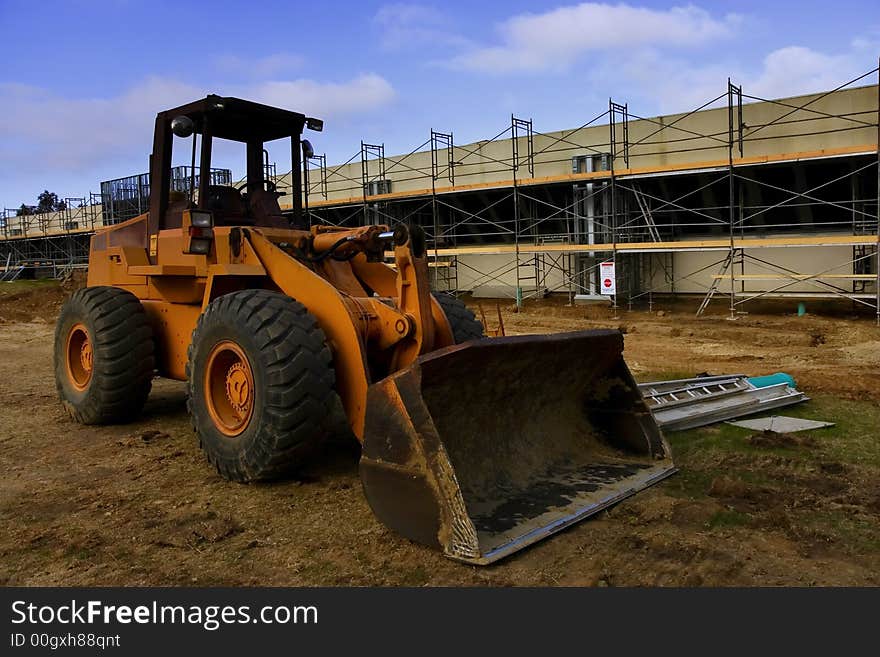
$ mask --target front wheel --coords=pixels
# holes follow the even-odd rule
[[[329,422],[337,403],[331,354],[322,331],[314,318],[302,304],[279,293],[263,290],[246,290],[222,296],[212,301],[199,320],[191,341],[187,368],[188,386],[188,406],[194,427],[206,456],[224,478],[237,481],[251,481],[277,478],[297,467],[331,430]]]
[[[64,304],[57,320],[54,344],[54,371],[57,391],[64,407],[75,420],[86,425],[119,423],[132,420],[141,410],[149,394],[154,368],[154,348],[152,332],[142,305],[136,296],[123,289],[105,286],[78,289]]]

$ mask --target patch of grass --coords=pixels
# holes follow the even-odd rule
[[[60,285],[59,281],[54,279],[38,279],[36,280],[20,280],[8,282],[0,282],[0,296],[15,294],[31,290],[55,287]]]
[[[700,453],[704,454],[708,451],[723,453],[737,452],[742,451],[747,445],[744,438],[752,432],[721,423],[684,431],[677,431],[665,432],[676,455],[685,456],[692,453]]]
[[[667,493],[675,497],[692,498],[704,498],[713,479],[724,472],[719,469],[703,469],[687,466],[677,459],[677,454],[672,452],[680,471],[666,481],[663,486]]]
[[[817,529],[834,537],[846,547],[855,552],[872,553],[876,554],[880,549],[880,529],[875,521],[861,516],[853,516],[850,512],[839,509],[834,509],[814,516],[811,525]]]
[[[71,545],[66,548],[63,556],[67,558],[72,558],[81,561],[88,561],[93,559],[97,553],[93,548],[75,545]]]
[[[749,444],[746,440],[754,431],[722,423],[685,431],[666,432],[675,457],[687,461],[692,455],[701,459],[728,454],[766,455],[771,454],[806,463],[832,459],[846,463],[880,467],[880,442],[876,440],[877,428],[880,424],[880,406],[870,401],[844,400],[825,395],[819,395],[804,404],[778,409],[766,415],[777,414],[801,418],[834,422],[835,426],[805,433],[816,440],[816,447],[774,448],[759,448]]]
[[[826,463],[858,467],[862,476],[880,476],[880,443],[877,439],[877,429],[880,425],[880,408],[872,402],[844,400],[825,395],[819,395],[804,404],[776,410],[776,414],[833,422],[836,426],[804,432],[815,440],[815,445],[765,448],[750,444],[748,438],[754,431],[721,423],[691,430],[666,433],[679,472],[663,484],[666,493],[679,498],[698,501],[706,500],[714,478],[727,476],[759,489],[764,488],[778,491],[782,497],[796,495],[803,483],[811,478],[833,476],[826,474]],[[820,534],[839,537],[842,544],[852,543],[854,549],[867,550],[873,545],[880,548],[880,527],[875,522],[846,515],[837,518],[837,510],[822,506],[818,509],[810,509],[807,516],[797,512],[799,526],[811,527]],[[723,511],[712,517],[709,527],[724,527],[748,523],[748,517],[733,511]]]
[[[710,529],[714,529],[745,526],[750,523],[750,517],[748,514],[733,510],[721,510],[712,515],[707,524]]]
[[[806,403],[778,410],[775,414],[782,414],[800,418],[834,422],[835,426],[806,432],[818,442],[818,449],[796,450],[817,455],[825,460],[831,459],[850,464],[880,468],[880,443],[877,439],[877,429],[880,425],[880,405],[870,401],[840,399],[829,395],[818,394]]]

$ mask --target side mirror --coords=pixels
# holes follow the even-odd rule
[[[309,140],[301,140],[301,148],[305,160],[309,158],[314,157],[314,150]]]
[[[173,118],[170,125],[173,134],[179,137],[184,138],[190,137],[194,133],[195,127],[194,122],[187,116],[180,116]]]

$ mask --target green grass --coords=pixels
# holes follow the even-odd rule
[[[830,459],[849,464],[880,468],[880,443],[877,432],[880,425],[880,405],[870,401],[850,400],[842,400],[826,395],[817,395],[806,403],[778,410],[775,414],[782,414],[800,418],[834,422],[836,426],[811,431],[806,434],[814,437],[820,448],[812,451],[826,460]]]
[[[699,498],[705,496],[713,480],[725,472],[719,469],[708,469],[691,467],[673,448],[673,456],[679,469],[678,473],[673,477],[667,480],[665,486],[668,493],[676,497],[689,498]]]
[[[4,296],[41,288],[47,288],[56,287],[60,285],[59,281],[52,279],[39,279],[35,280],[18,280],[10,282],[0,282],[0,296]]]
[[[812,481],[822,478],[834,479],[844,486],[841,495],[869,500],[871,492],[864,489],[865,482],[880,480],[880,442],[877,438],[877,429],[880,425],[880,406],[870,401],[844,400],[820,394],[806,403],[766,413],[833,422],[836,426],[799,433],[814,439],[815,445],[769,448],[751,445],[747,439],[754,431],[722,423],[690,430],[666,433],[679,473],[667,481],[665,488],[668,494],[689,500],[706,500],[714,479],[722,476],[741,481],[755,489],[769,491],[765,497],[754,498],[754,510],[747,513],[728,507],[723,497],[718,499],[724,506],[714,513],[706,524],[711,529],[731,529],[750,526],[759,527],[768,522],[800,542],[850,554],[876,554],[880,549],[880,524],[876,515],[865,506],[857,510],[848,506],[841,507],[833,498],[838,494],[831,491],[821,502],[801,508],[794,504],[802,494],[810,495]],[[778,526],[772,522],[773,514],[783,514],[789,521]],[[834,463],[846,466],[840,472],[828,471],[821,466]]]
[[[64,557],[68,558],[72,558],[79,561],[88,561],[93,559],[97,553],[94,548],[74,545],[69,545],[65,550]]]
[[[707,524],[710,529],[724,528],[745,526],[749,524],[751,518],[748,514],[732,510],[724,510],[714,513]]]
[[[685,462],[693,458],[701,461],[732,454],[773,454],[806,464],[830,460],[848,464],[880,468],[880,443],[877,439],[877,429],[880,425],[880,406],[870,401],[843,400],[825,395],[819,395],[804,404],[778,409],[765,414],[749,417],[758,418],[776,414],[808,419],[834,422],[835,426],[801,433],[816,440],[816,447],[791,447],[761,448],[748,444],[747,439],[754,431],[722,423],[685,431],[666,432],[675,457]]]
[[[747,439],[754,431],[721,423],[689,430],[665,432],[681,473],[670,484],[671,491],[689,497],[695,497],[705,493],[714,478],[725,474],[737,477],[749,483],[762,485],[773,483],[773,477],[750,465],[749,461],[764,456],[774,455],[786,459],[794,469],[815,469],[820,463],[831,461],[880,469],[880,443],[875,434],[880,425],[880,408],[874,402],[843,400],[825,395],[820,395],[803,404],[776,410],[764,415],[781,414],[802,418],[834,422],[835,426],[802,433],[815,440],[816,446],[777,447],[769,448],[752,446]],[[730,456],[741,456],[745,467],[730,467]]]
[[[848,510],[839,509],[819,514],[811,525],[821,532],[827,533],[835,537],[848,549],[855,552],[870,552],[877,553],[880,549],[880,529],[875,521],[862,517],[853,517]]]

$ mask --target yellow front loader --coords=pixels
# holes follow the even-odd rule
[[[233,98],[209,97],[157,115],[151,168],[149,212],[99,232],[92,238],[88,283],[65,303],[56,326],[55,369],[59,397],[74,419],[89,425],[133,420],[148,397],[153,375],[186,381],[193,426],[208,460],[227,480],[254,481],[280,477],[301,465],[320,442],[339,428],[340,413],[362,446],[360,468],[365,494],[377,518],[406,537],[440,549],[449,557],[477,564],[490,563],[594,513],[674,472],[669,450],[622,358],[623,339],[616,330],[484,339],[482,325],[458,298],[430,292],[424,233],[416,226],[304,227],[298,193],[291,213],[282,213],[274,185],[264,177],[264,142],[289,137],[293,162],[293,190],[299,190],[303,127],[320,128],[322,122],[304,115]],[[211,155],[215,137],[242,143],[246,149],[247,183],[239,188],[211,183]],[[199,151],[199,166],[183,189],[171,189],[171,152],[176,140],[192,139],[192,160]]]

